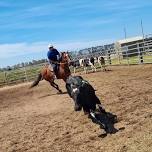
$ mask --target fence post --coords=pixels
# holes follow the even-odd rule
[[[26,81],[28,82],[28,79],[27,72],[24,64],[24,69]]]
[[[120,57],[119,51],[117,54],[118,58],[118,63],[121,64]]]
[[[107,56],[109,64],[111,65],[111,60],[110,53],[110,49],[109,51],[108,49],[107,54],[108,58]]]
[[[6,84],[7,85],[8,85],[7,74],[6,70],[5,72],[4,70],[4,80]]]
[[[139,43],[137,43],[138,55],[139,60],[139,64],[142,64],[143,62],[143,58],[142,54],[141,49],[139,46]],[[144,45],[144,44],[143,43],[143,45]]]
[[[117,51],[118,51],[118,59],[120,66],[122,63],[121,59],[122,57],[122,47],[119,47]]]
[[[129,66],[129,62],[128,51],[128,47],[126,46],[125,50],[126,50],[127,59],[127,63]]]

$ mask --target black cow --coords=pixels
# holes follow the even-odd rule
[[[95,111],[96,107],[97,104],[100,109],[100,110],[104,111],[104,110],[101,106],[101,104],[99,98],[96,96],[94,88],[85,80],[80,76],[71,76],[67,79],[66,84],[66,88],[69,95],[73,100],[75,104],[75,108],[74,106],[75,111],[80,111],[83,107],[83,110],[85,114],[88,113],[89,115],[90,111]]]
[[[94,57],[91,56],[90,58],[90,62],[94,65],[95,65],[95,61]]]

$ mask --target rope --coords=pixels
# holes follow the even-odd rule
[[[66,62],[62,63],[55,61],[50,60],[51,63],[60,64],[58,65],[64,64],[68,64]]]

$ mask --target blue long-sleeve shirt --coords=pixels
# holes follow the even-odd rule
[[[47,54],[48,59],[54,61],[58,61],[58,60],[57,56],[60,56],[60,54],[57,50],[53,48],[53,49],[48,51]]]

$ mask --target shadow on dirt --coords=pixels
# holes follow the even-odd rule
[[[102,134],[97,137],[99,137],[103,138],[107,136],[107,134],[114,134],[120,130],[124,130],[125,129],[124,127],[117,129],[114,127],[114,124],[118,122],[117,116],[109,112],[103,113],[102,113],[98,111],[94,111],[96,112],[91,112],[89,116],[90,119],[91,117],[92,122],[97,124],[100,125],[101,130],[102,129],[104,129],[104,133],[102,133]]]
[[[63,95],[68,93],[65,91],[66,92],[59,93],[55,93],[43,95],[37,98],[39,98],[39,99],[51,96],[59,95]]]

